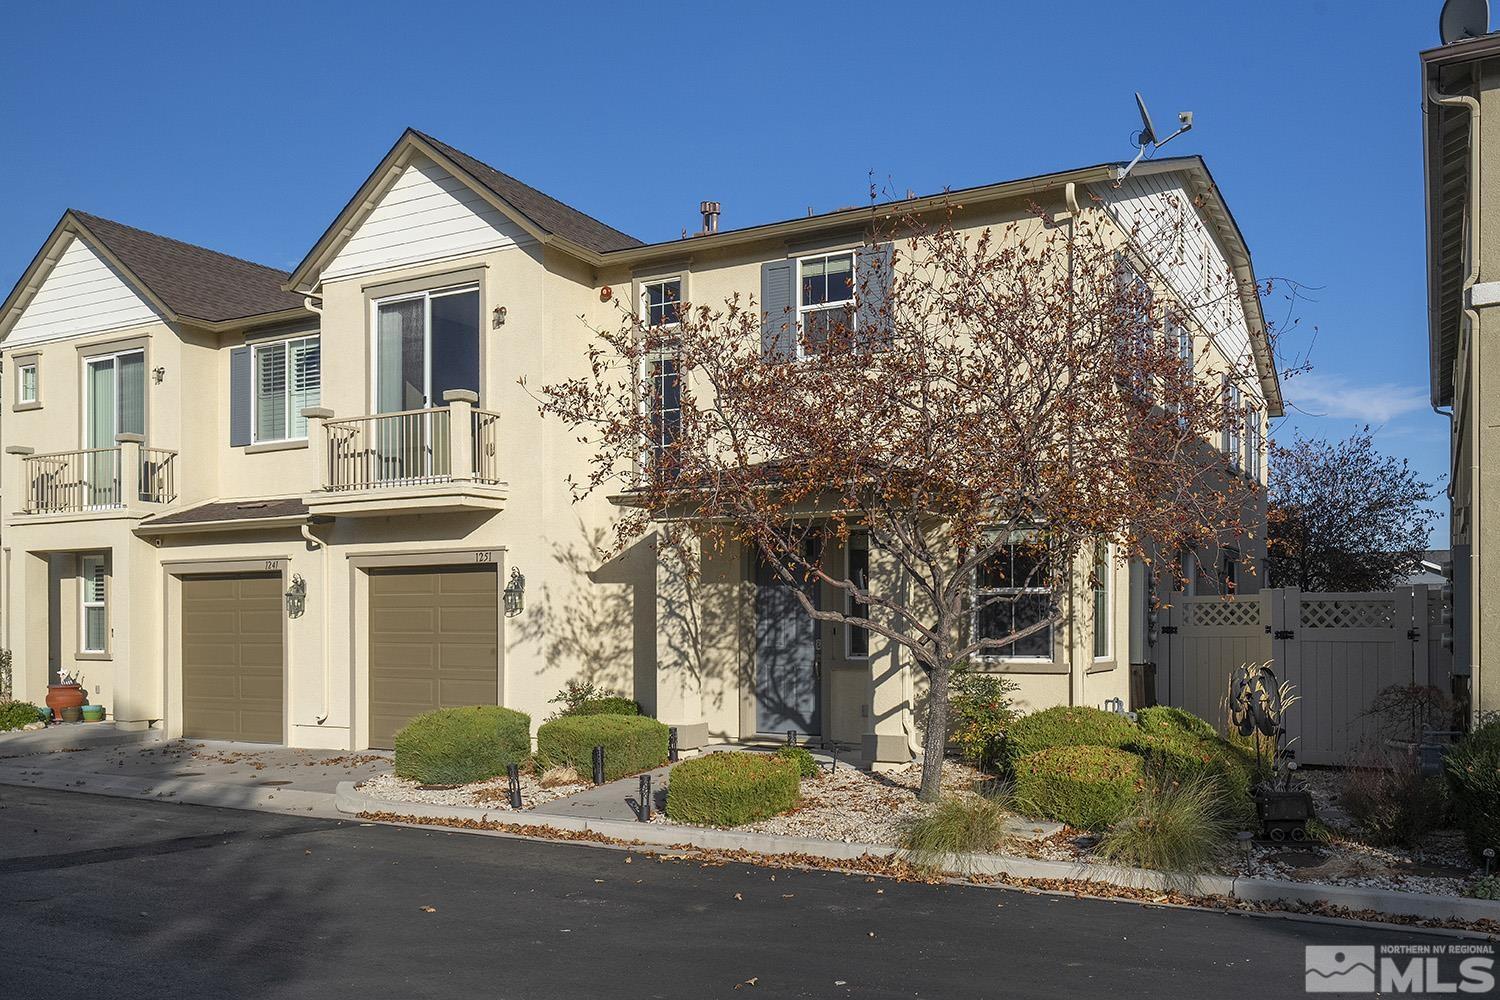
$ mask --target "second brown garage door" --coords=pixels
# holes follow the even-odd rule
[[[370,747],[392,748],[395,734],[412,716],[438,708],[498,703],[498,578],[493,566],[432,568],[371,571],[369,582],[369,695]]]
[[[283,653],[281,576],[277,575],[235,575],[225,576],[184,577],[182,585],[182,669],[183,733],[188,737],[272,743],[283,742]]]

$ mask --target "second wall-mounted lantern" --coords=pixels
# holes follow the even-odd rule
[[[503,601],[504,613],[506,617],[513,617],[521,613],[524,608],[525,577],[518,568],[512,567],[509,579],[503,593]]]

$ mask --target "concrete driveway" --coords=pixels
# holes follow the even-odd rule
[[[165,740],[156,732],[123,732],[106,723],[52,726],[41,731],[0,734],[0,783],[236,807],[337,817],[332,798],[340,781],[361,781],[390,766],[390,752],[295,749],[269,745],[197,740]]]

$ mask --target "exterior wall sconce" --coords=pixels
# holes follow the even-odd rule
[[[152,372],[154,383],[159,385],[163,383],[165,376],[165,368],[161,366],[156,366]]]
[[[304,579],[298,574],[294,574],[290,585],[284,594],[288,618],[293,619],[301,617],[305,610],[307,587]]]
[[[508,310],[506,306],[502,305],[497,305],[492,312],[492,327],[497,329],[501,327],[505,324]]]
[[[524,607],[525,576],[514,566],[510,574],[509,580],[503,592],[503,601],[504,613],[506,617],[513,617],[521,613]]]

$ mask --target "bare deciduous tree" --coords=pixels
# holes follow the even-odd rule
[[[952,207],[933,216],[872,217],[870,231],[849,269],[858,304],[798,321],[795,308],[769,315],[748,295],[712,305],[682,304],[675,326],[652,326],[625,309],[619,327],[595,331],[588,375],[534,390],[542,412],[565,421],[595,449],[590,475],[574,484],[576,495],[606,490],[623,503],[616,536],[624,546],[658,521],[680,522],[708,545],[739,543],[756,549],[812,618],[868,630],[921,669],[929,682],[921,798],[939,795],[952,671],[1049,634],[1088,579],[1100,543],[1111,543],[1120,561],[1241,534],[1257,484],[1229,473],[1216,446],[1229,415],[1219,379],[1196,379],[1163,329],[1169,308],[1151,289],[1137,251],[1122,253],[1121,234],[1091,211],[1059,224],[1041,213],[979,232],[954,225]],[[822,540],[846,540],[852,531],[868,532],[874,563],[868,579],[850,579],[820,558]],[[1157,224],[1146,259],[1171,259],[1171,226]],[[808,591],[813,582],[849,597],[827,608]],[[1203,297],[1236,295],[1232,277],[1224,274]],[[680,393],[680,413],[659,405],[661,392]],[[661,358],[670,358],[677,378],[663,391]]]
[[[1268,493],[1269,515],[1268,550],[1273,581],[1279,586],[1295,586],[1308,591],[1358,592],[1384,590],[1397,585],[1419,562],[1429,543],[1430,531],[1437,514],[1428,504],[1437,496],[1433,484],[1424,481],[1406,461],[1377,451],[1369,426],[1340,441],[1296,436],[1289,446],[1272,446],[1272,474]]]

